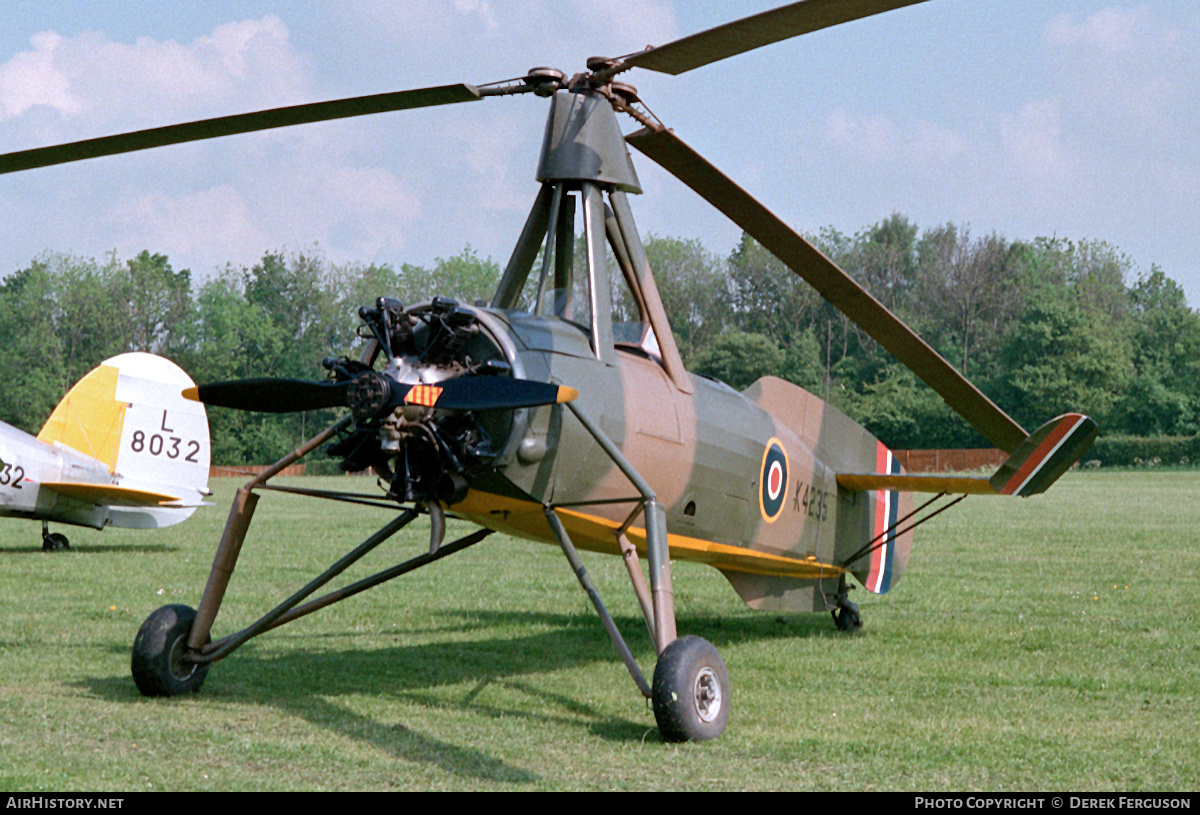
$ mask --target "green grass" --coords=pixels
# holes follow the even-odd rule
[[[680,631],[710,638],[724,654],[734,688],[733,715],[722,739],[699,745],[666,745],[558,549],[494,536],[470,550],[256,639],[210,670],[203,692],[191,698],[144,699],[129,676],[129,647],[142,620],[160,604],[198,603],[235,482],[214,479],[218,504],[178,527],[155,532],[69,530],[73,552],[43,555],[37,523],[0,521],[0,790],[779,789],[1194,790],[1200,769],[1200,556],[1196,541],[1200,472],[1071,473],[1044,496],[1028,500],[972,499],[921,528],[906,578],[884,598],[855,593],[867,625],[858,636],[838,636],[826,615],[778,616],[747,611],[717,571],[679,563],[674,570]],[[218,636],[244,626],[331,563],[390,516],[386,512],[267,493],[262,500],[215,631]],[[584,555],[588,568],[647,673],[653,668],[652,652],[619,559]],[[424,530],[385,544],[349,574],[354,578],[424,549]]]

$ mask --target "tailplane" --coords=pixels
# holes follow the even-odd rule
[[[874,472],[870,473],[838,473],[837,480],[839,487],[855,490],[896,490],[928,493],[1029,496],[1042,493],[1081,458],[1096,438],[1098,427],[1094,420],[1081,414],[1069,413],[1053,419],[1028,436],[990,478]]]

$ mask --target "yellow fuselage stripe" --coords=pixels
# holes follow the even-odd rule
[[[803,560],[668,532],[668,545],[673,559],[705,563],[720,569],[761,575],[811,579],[835,577],[844,573],[846,569],[811,558]],[[471,490],[463,501],[450,506],[450,512],[486,527],[540,542],[557,543],[545,519],[543,507],[537,503]],[[558,508],[558,512],[576,548],[610,554],[621,554],[615,534],[623,524],[611,519],[585,513],[576,509]],[[642,555],[646,554],[646,533],[644,527],[630,526],[626,535]]]

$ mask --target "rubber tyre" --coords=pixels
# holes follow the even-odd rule
[[[132,650],[131,671],[139,691],[146,696],[174,696],[197,692],[203,684],[209,665],[184,662],[181,658],[187,647],[187,640],[196,616],[196,610],[184,605],[169,605],[157,609],[144,622],[136,635]]]
[[[661,654],[655,668],[652,690],[652,704],[659,729],[666,742],[706,741],[722,735],[728,721],[732,698],[726,667],[718,651],[712,644],[700,637],[688,636],[674,640]]]
[[[50,533],[43,537],[43,551],[47,552],[64,551],[70,549],[68,538],[64,534],[58,533]]]
[[[851,633],[859,631],[863,625],[862,617],[856,604],[847,601],[834,612],[833,617],[836,626],[838,630]]]

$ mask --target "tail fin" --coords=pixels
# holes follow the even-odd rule
[[[1061,416],[1045,424],[1026,439],[991,478],[988,483],[998,493],[1025,497],[1043,492],[1083,456],[1096,437],[1098,430],[1096,422],[1086,416],[1071,413]]]
[[[208,493],[207,484],[211,450],[205,406],[184,398],[181,391],[195,384],[175,363],[155,355],[140,352],[123,354],[107,360],[80,380],[59,403],[37,438],[46,443],[63,445],[106,464],[115,484],[123,488],[180,497],[177,505],[150,509],[114,510],[114,526],[163,526],[185,520]]]
[[[992,477],[984,478],[880,473],[842,473],[837,476],[839,486],[854,490],[896,490],[927,493],[1013,495],[1026,497],[1044,492],[1084,454],[1096,437],[1099,428],[1094,420],[1081,414],[1070,413],[1049,421],[1024,440]]]

